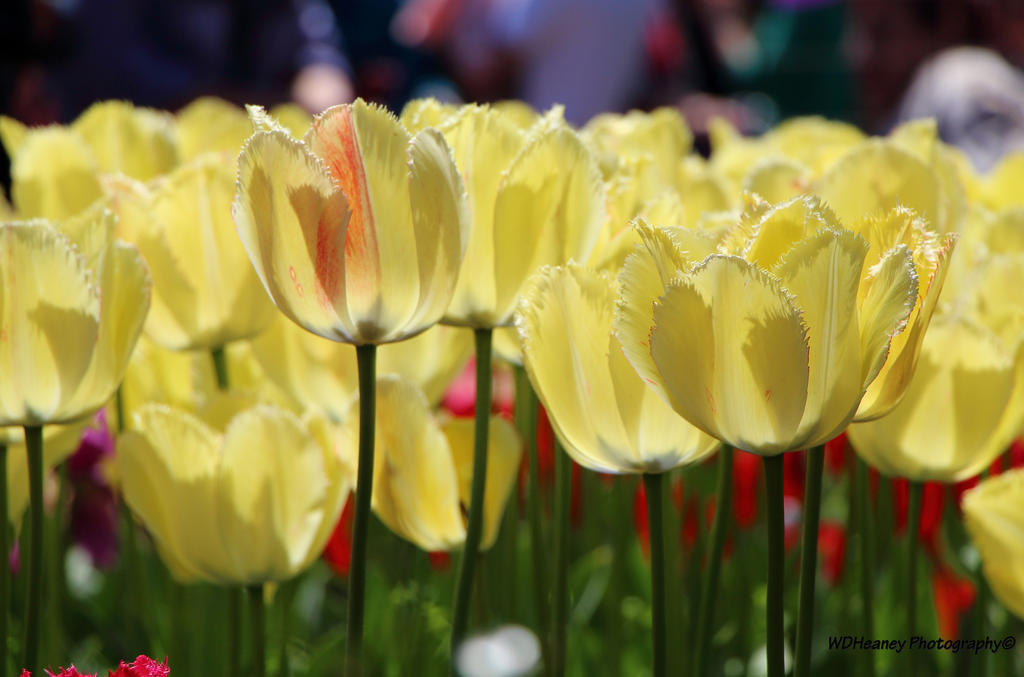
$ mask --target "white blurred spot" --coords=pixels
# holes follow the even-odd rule
[[[77,599],[88,599],[99,592],[104,578],[99,571],[93,566],[92,559],[87,550],[80,546],[74,545],[67,550],[65,561],[65,573],[69,592]]]
[[[512,677],[529,674],[540,662],[540,647],[538,639],[529,629],[521,626],[505,626],[490,633],[469,638],[460,645],[456,657],[456,666],[459,674],[465,677]]]

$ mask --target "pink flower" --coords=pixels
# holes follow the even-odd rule
[[[83,675],[77,671],[76,667],[72,666],[69,668],[60,668],[59,673],[54,673],[47,670],[45,673],[51,677],[97,677],[95,674],[91,675]],[[20,677],[31,677],[31,674],[27,669],[22,671]]]
[[[166,657],[161,664],[144,655],[139,655],[133,663],[127,664],[122,661],[116,670],[108,672],[108,677],[169,677],[169,670]],[[61,668],[57,674],[47,670],[46,673],[49,677],[99,677],[95,674],[87,675],[80,674],[75,667],[71,666],[70,668]],[[31,673],[27,670],[23,670],[20,677],[31,677]]]
[[[133,663],[129,665],[122,661],[116,671],[111,671],[107,677],[168,677],[169,673],[166,656],[162,663],[158,663],[154,660],[144,655],[139,655]]]

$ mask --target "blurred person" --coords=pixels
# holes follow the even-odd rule
[[[272,104],[291,99],[313,112],[354,97],[347,63],[340,50],[340,40],[332,12],[322,0],[69,0],[61,2],[32,0],[36,4],[50,5],[68,34],[65,54],[46,68],[50,94],[58,104],[60,120],[70,120],[96,100],[123,98],[140,105],[175,109],[202,95],[213,94],[241,103]]]
[[[1024,74],[994,51],[978,47],[956,47],[941,52],[927,60],[918,70],[897,110],[896,123],[927,117],[935,118],[940,139],[964,151],[979,172],[990,170],[1006,152],[1024,150]]]
[[[1024,48],[1024,4],[1016,0],[906,0],[894,3],[877,0],[850,0],[854,23],[851,35],[851,57],[860,79],[864,126],[871,132],[883,133],[909,118],[935,117],[941,139],[962,148],[979,170],[989,169],[1005,151],[1024,146]]]
[[[411,47],[397,40],[391,28],[395,16],[404,5],[404,0],[328,0],[336,16],[345,47],[345,54],[351,65],[354,87],[361,97],[386,105],[393,110],[400,110],[408,99],[426,96],[452,101],[457,98],[456,89],[433,52]]]
[[[664,11],[664,0],[408,0],[394,20],[395,36],[404,44],[440,49],[449,61],[458,82],[470,99],[493,100],[512,97],[521,99],[539,111],[563,103],[567,120],[579,126],[600,112],[623,111],[633,106],[644,93],[647,77],[646,27],[659,10]]]

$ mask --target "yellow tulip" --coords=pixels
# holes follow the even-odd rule
[[[273,106],[269,112],[270,116],[297,138],[304,136],[312,125],[313,118],[304,108],[299,105],[294,103],[287,102]]]
[[[627,359],[675,411],[702,430],[735,447],[765,455],[819,445],[841,432],[856,414],[861,398],[885,362],[891,337],[903,329],[917,299],[917,280],[911,255],[904,247],[892,248],[870,271],[863,268],[870,246],[862,237],[841,227],[833,214],[812,199],[798,199],[763,211],[752,224],[740,223],[730,242],[746,241],[737,254],[714,254],[701,261],[690,260],[669,233],[638,224],[644,246],[628,258],[620,276],[622,290],[615,328]]]
[[[767,160],[790,161],[808,170],[811,176],[818,176],[834,163],[838,158],[865,139],[864,133],[851,124],[827,120],[819,117],[797,117],[783,122],[759,138],[746,138],[721,118],[712,121],[709,129],[712,149],[711,166],[736,186],[741,186],[757,165]]]
[[[372,498],[373,510],[394,533],[426,550],[449,550],[462,544],[465,538],[464,512],[469,509],[473,448],[473,419],[452,419],[441,422],[435,419],[422,392],[414,385],[395,376],[384,376],[377,380],[376,427],[377,431]],[[505,507],[517,479],[522,445],[513,426],[500,417],[491,417],[489,426],[488,463],[483,511],[483,548],[491,547],[497,536]],[[355,459],[357,442],[358,400],[355,400],[343,426],[349,457]]]
[[[236,413],[224,429],[215,428],[192,414],[162,405],[146,405],[135,415],[134,427],[119,439],[117,465],[127,503],[152,534],[158,551],[174,577],[181,582],[203,581],[222,584],[249,585],[289,579],[310,565],[320,554],[337,521],[351,486],[352,472],[340,456],[339,441],[329,424],[321,419],[299,417],[264,404]]]
[[[931,230],[946,233],[954,226],[943,193],[943,186],[935,170],[915,154],[890,141],[872,139],[857,145],[841,158],[813,184],[812,191],[826,202],[844,224],[852,224],[866,217],[889,212],[898,206],[908,207],[922,217]]]
[[[682,115],[675,108],[659,108],[649,113],[634,110],[624,115],[608,113],[596,116],[587,123],[582,132],[583,137],[595,150],[607,175],[616,164],[623,160],[643,158],[650,164],[647,177],[656,192],[675,186],[680,164],[691,149],[693,137]]]
[[[968,161],[954,148],[943,143],[939,137],[937,122],[933,119],[920,119],[903,123],[891,132],[888,138],[893,144],[914,154],[933,169],[940,187],[940,198],[942,209],[942,217],[932,227],[943,232],[959,232],[968,209],[964,183],[970,180],[974,172]]]
[[[1024,469],[1015,469],[996,477],[985,480],[964,495],[963,508],[967,530],[980,555],[985,577],[995,596],[1013,613],[1024,620]]]
[[[567,266],[541,269],[519,307],[516,321],[524,349],[524,366],[564,448],[579,465],[604,473],[658,473],[705,458],[718,447],[718,441],[684,421],[642,381],[623,355],[618,339],[612,333],[617,288],[609,275],[592,272],[571,263]]]
[[[853,446],[869,465],[887,474],[907,477],[913,480],[955,482],[975,475],[990,464],[1024,428],[1024,349],[1018,344],[1008,344],[983,324],[957,316],[937,316],[924,339],[917,371],[902,400],[890,413],[876,420],[850,426],[848,433]]]
[[[147,334],[166,348],[174,350],[212,349],[257,334],[269,324],[274,312],[236,234],[231,215],[232,198],[235,191],[235,176],[231,164],[217,155],[207,155],[182,166],[150,188],[124,181],[115,185],[111,205],[121,215],[123,236],[138,246],[150,267],[154,283],[153,307],[146,325]]]
[[[594,248],[604,217],[603,183],[596,162],[577,135],[565,123],[558,108],[550,112],[525,132],[495,109],[468,106],[442,126],[466,182],[472,219],[469,241],[455,293],[444,319],[445,323],[476,328],[492,328],[510,325],[525,279],[540,265],[563,263],[571,259],[585,260]]]
[[[984,246],[988,237],[1004,245],[1012,238],[1013,223],[991,219],[976,230],[962,250],[958,247],[953,263],[959,272],[956,286],[951,288],[922,343],[919,367],[902,400],[889,414],[877,420],[850,426],[849,435],[856,449],[870,464],[884,472],[922,480],[957,481],[974,475],[992,462],[1024,428],[1024,305],[1018,295],[1006,292],[1024,285],[1024,251],[993,253]]]
[[[0,426],[31,426],[69,421],[93,413],[105,404],[119,384],[149,307],[150,283],[146,266],[136,249],[113,239],[113,217],[108,211],[92,210],[81,218],[64,224],[71,238],[42,221],[0,224],[0,354]]]
[[[398,341],[421,332],[441,318],[451,298],[468,235],[462,184],[442,135],[428,128],[413,136],[386,110],[357,101],[353,104],[333,107],[316,117],[304,141],[299,141],[257,109],[253,111],[258,131],[247,142],[239,158],[238,186],[233,211],[238,233],[262,283],[279,309],[295,323],[325,338],[360,345]]]
[[[408,101],[400,113],[400,121],[410,133],[416,133],[428,127],[440,128],[445,121],[456,116],[461,108],[454,104],[443,103],[433,98],[421,98]]]
[[[0,132],[7,152],[11,159],[11,194],[16,213],[22,218],[43,218],[61,220],[75,216],[103,195],[97,175],[99,168],[91,149],[81,137],[69,128],[54,125],[30,130],[12,119],[0,116]]]
[[[900,400],[911,381],[921,344],[939,298],[957,239],[957,235],[951,234],[938,238],[914,212],[897,206],[887,213],[863,219],[853,224],[852,229],[868,241],[871,247],[864,265],[868,281],[872,280],[874,270],[889,253],[896,249],[909,251],[917,283],[917,295],[905,330],[894,336],[890,343],[884,364],[864,395],[854,420],[863,421],[875,419],[888,413]],[[860,302],[871,290],[866,283],[859,292]]]
[[[178,164],[178,150],[175,135],[173,116],[163,111],[137,107],[126,101],[104,101],[93,104],[71,124],[71,129],[87,143],[97,161],[99,171],[107,173],[122,173],[132,178],[145,181],[167,173]]]
[[[191,161],[206,153],[213,152],[221,152],[236,157],[243,144],[252,132],[252,126],[244,109],[217,97],[201,97],[191,102],[176,114],[176,127],[179,152],[183,162]]]
[[[998,210],[1024,206],[1024,202],[1019,187],[1024,179],[1024,152],[1020,151],[1008,152],[987,175],[980,177],[974,177],[976,181],[975,193],[972,197],[976,198],[978,202],[991,209]]]
[[[752,166],[743,181],[743,188],[745,192],[754,194],[771,203],[779,203],[796,197],[806,192],[809,186],[810,172],[805,166],[793,160],[779,156],[765,158]]]
[[[304,408],[322,411],[333,420],[343,420],[358,389],[356,356],[351,349],[305,331],[281,317],[273,322],[270,328],[250,342],[253,354],[267,378]],[[449,385],[467,364],[472,346],[472,335],[462,329],[437,325],[410,339],[382,346],[378,349],[376,370],[379,375],[397,374],[422,388],[430,404],[439,403]]]

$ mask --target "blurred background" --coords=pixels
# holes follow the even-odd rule
[[[0,5],[0,112],[33,125],[70,121],[94,101],[115,98],[174,111],[200,95],[215,95],[239,103],[274,104],[292,100],[313,112],[357,96],[399,109],[410,97],[431,96],[452,101],[521,99],[541,110],[561,102],[569,121],[580,126],[596,113],[668,105],[679,106],[696,133],[698,148],[707,153],[706,129],[709,119],[722,115],[746,133],[757,133],[790,116],[816,114],[852,122],[871,133],[883,133],[902,119],[936,116],[943,140],[961,147],[982,171],[1007,150],[1024,146],[1024,3],[1017,0],[4,0]],[[0,180],[8,187],[6,157],[0,158]]]

